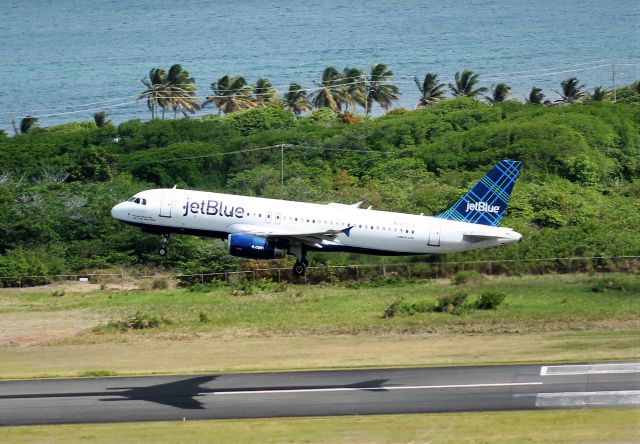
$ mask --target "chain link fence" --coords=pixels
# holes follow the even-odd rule
[[[357,281],[365,282],[381,278],[408,279],[429,279],[448,278],[461,271],[472,270],[485,275],[510,275],[587,272],[592,273],[625,272],[640,272],[640,256],[597,256],[595,257],[570,257],[511,260],[435,262],[418,262],[366,265],[327,266],[309,267],[304,277],[294,276],[291,268],[260,268],[248,270],[181,275],[130,275],[122,273],[98,273],[32,276],[0,276],[0,287],[27,287],[83,283],[97,285],[103,288],[126,290],[137,289],[152,289],[167,288],[169,281],[174,282],[179,286],[217,282],[231,284],[264,279],[280,283],[285,282],[312,284]]]

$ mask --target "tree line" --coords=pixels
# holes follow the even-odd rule
[[[211,94],[207,96],[203,102],[199,102],[196,92],[195,79],[179,64],[171,66],[168,72],[158,68],[151,69],[148,77],[141,79],[146,88],[138,97],[145,100],[153,118],[163,116],[172,108],[175,117],[179,111],[186,116],[213,104],[220,113],[226,114],[241,110],[264,106],[272,106],[288,109],[297,116],[315,109],[328,108],[336,113],[354,111],[360,106],[368,116],[375,103],[386,111],[399,100],[400,88],[393,83],[393,72],[385,63],[377,63],[372,66],[369,72],[347,67],[340,71],[332,65],[325,69],[319,82],[314,82],[314,88],[305,89],[298,83],[290,83],[288,90],[281,95],[267,78],[259,78],[253,86],[242,76],[225,75],[210,85]],[[453,82],[446,84],[440,81],[438,74],[429,72],[422,79],[414,78],[420,96],[415,108],[423,108],[446,98],[446,86],[454,97],[478,97],[488,93],[484,98],[489,104],[502,103],[510,98],[512,88],[502,81],[490,87],[479,86],[479,75],[468,69],[456,72]],[[533,86],[525,101],[531,104],[550,104],[573,103],[586,99],[597,101],[609,100],[611,92],[598,85],[592,93],[587,93],[585,86],[574,76],[561,81],[558,99],[552,101],[546,100],[541,88]]]
[[[267,106],[291,111],[297,118],[316,109],[327,108],[337,114],[342,114],[343,120],[352,122],[361,120],[354,115],[360,106],[366,117],[370,114],[374,105],[378,105],[386,112],[399,100],[400,88],[393,83],[393,72],[385,63],[376,63],[367,73],[357,68],[344,68],[341,72],[333,66],[326,67],[319,82],[315,80],[313,88],[304,88],[300,83],[290,83],[287,91],[281,94],[267,78],[259,78],[253,86],[242,76],[225,75],[209,85],[211,93],[201,101],[197,93],[196,80],[179,64],[173,64],[168,71],[153,67],[141,81],[146,88],[138,96],[138,100],[145,100],[152,117],[164,119],[167,112],[172,112],[174,120],[180,114],[187,118],[208,107],[216,107],[219,114],[229,114],[237,111]],[[506,82],[498,82],[490,87],[480,86],[479,75],[468,68],[455,73],[453,82],[443,83],[437,73],[429,72],[421,79],[413,77],[420,96],[414,108],[420,109],[447,99],[447,88],[452,97],[483,98],[490,105],[511,101],[519,102],[511,96],[512,89]],[[547,99],[541,88],[533,86],[523,102],[528,104],[549,106],[576,103],[583,101],[593,102],[612,101],[612,96],[621,101],[635,101],[640,91],[640,80],[615,91],[608,90],[599,84],[590,93],[577,77],[570,77],[560,82],[560,89],[555,91],[559,97],[552,101]],[[19,125],[12,121],[15,134],[25,133],[38,127],[38,118],[30,115],[21,119]],[[107,111],[93,113],[95,126],[102,127],[110,123]]]

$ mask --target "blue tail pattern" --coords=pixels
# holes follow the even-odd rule
[[[438,218],[494,226],[498,226],[503,217],[512,190],[520,172],[521,162],[510,160],[502,160],[491,170],[449,209],[435,216]]]

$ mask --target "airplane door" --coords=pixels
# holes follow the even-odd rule
[[[267,212],[266,215],[265,219],[266,223],[271,223],[272,219],[272,214],[271,212]]]
[[[165,193],[162,198],[159,216],[162,217],[171,217],[172,197],[171,193]]]
[[[441,221],[435,220],[431,222],[429,229],[429,235],[428,246],[440,246]]]

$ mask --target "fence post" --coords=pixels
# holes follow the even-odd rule
[[[382,265],[383,277],[386,277],[386,264],[383,263]]]
[[[120,273],[121,287],[121,291],[125,290],[124,289],[124,274],[122,273]]]
[[[408,277],[410,280],[412,277],[412,273],[411,264],[409,263],[408,265],[407,263]]]

